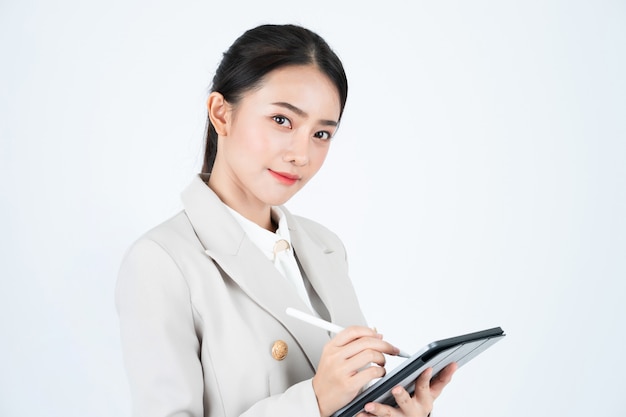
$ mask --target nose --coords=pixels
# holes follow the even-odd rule
[[[287,162],[289,162],[297,166],[305,166],[309,161],[309,146],[310,142],[308,134],[304,133],[294,132],[287,149],[284,154],[283,159]]]

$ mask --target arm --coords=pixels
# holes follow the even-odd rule
[[[320,417],[311,379],[305,380],[290,387],[283,393],[262,399],[248,408],[241,408],[236,399],[237,393],[206,392],[204,378],[212,371],[202,368],[200,357],[200,324],[194,322],[194,308],[191,301],[191,293],[184,275],[166,249],[156,242],[148,239],[142,239],[131,248],[121,266],[116,291],[116,303],[119,316],[124,359],[132,396],[134,417],[162,417],[183,416],[190,417],[221,416],[239,414],[246,417],[270,416],[275,417]],[[245,412],[233,412],[234,409],[246,410]]]
[[[306,417],[326,416],[353,398],[366,383],[384,372],[383,368],[366,366],[371,362],[384,363],[382,352],[392,353],[395,349],[384,342],[370,328],[355,326],[347,329],[327,344],[314,380],[308,379],[293,385],[280,394],[250,402],[242,408],[245,394],[238,403],[237,393],[219,392],[220,380],[207,392],[204,379],[215,377],[210,369],[203,369],[200,357],[200,342],[202,338],[202,322],[193,322],[199,318],[191,301],[192,295],[185,276],[167,250],[154,240],[142,239],[133,246],[122,263],[116,293],[124,356],[133,401],[134,417],[184,416],[197,417],[225,415],[288,417],[295,415]],[[203,355],[203,361],[209,358]]]
[[[385,361],[383,353],[392,354],[397,354],[399,350],[383,340],[381,335],[369,328],[362,326],[351,326],[341,332],[328,342],[324,348],[317,372],[313,379],[304,381],[291,387],[284,393],[259,402],[253,406],[245,416],[294,416],[327,417],[354,398],[361,389],[374,378],[378,378],[384,375],[385,370],[382,366]]]
[[[180,270],[165,250],[154,241],[144,239],[139,241],[130,249],[121,266],[116,289],[116,305],[119,315],[122,346],[133,402],[133,415],[137,417],[179,416],[203,417],[203,377],[199,354],[199,342],[195,332],[189,289]]]

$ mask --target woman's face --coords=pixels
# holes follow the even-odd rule
[[[219,138],[218,151],[210,182],[225,202],[237,211],[283,204],[305,185],[320,169],[328,152],[331,138],[337,128],[340,114],[340,103],[337,89],[327,76],[314,66],[289,66],[272,71],[264,79],[259,88],[246,92],[236,106],[227,107],[225,129]]]

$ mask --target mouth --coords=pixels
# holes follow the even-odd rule
[[[270,169],[268,169],[269,173],[281,183],[287,185],[292,185],[297,182],[300,178],[296,175],[284,172],[277,172]]]

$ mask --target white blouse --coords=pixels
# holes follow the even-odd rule
[[[286,218],[283,212],[277,207],[272,207],[272,217],[278,220],[278,227],[275,233],[272,232],[260,226],[246,218],[236,211],[226,205],[227,207],[252,241],[266,256],[274,265],[277,269],[295,288],[300,297],[310,309],[312,314],[317,314],[311,303],[304,280],[297,262],[291,243],[289,231]]]

